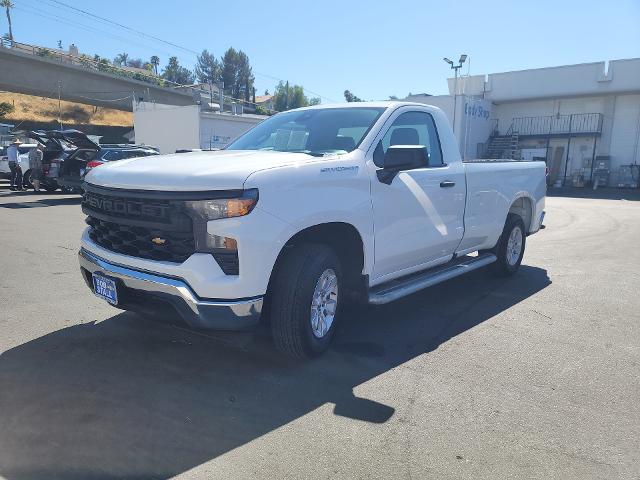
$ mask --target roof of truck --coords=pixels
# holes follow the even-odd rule
[[[333,108],[360,108],[364,107],[383,108],[388,108],[392,107],[394,108],[402,106],[416,106],[436,108],[436,107],[422,103],[402,101],[373,101],[369,102],[349,102],[326,104],[322,104],[300,108],[294,110],[320,109]]]

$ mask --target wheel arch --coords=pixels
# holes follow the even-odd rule
[[[329,222],[309,226],[295,233],[285,242],[276,259],[270,277],[267,292],[271,289],[272,282],[287,252],[298,245],[306,243],[324,244],[330,246],[335,252],[340,260],[344,272],[347,277],[347,284],[354,289],[361,287],[365,277],[364,273],[365,263],[365,246],[362,235],[354,225],[344,222]]]
[[[534,214],[534,202],[526,193],[520,193],[511,204],[506,214],[512,213],[521,217],[524,223],[526,230],[525,234],[527,234],[531,231]]]

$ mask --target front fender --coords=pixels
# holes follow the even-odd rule
[[[351,154],[323,159],[319,161],[293,167],[282,167],[256,172],[249,176],[245,182],[244,188],[258,188],[260,197],[258,207],[289,225],[287,240],[300,231],[319,224],[339,222],[351,225],[358,231],[363,242],[364,254],[364,274],[370,273],[373,263],[373,219],[370,192],[370,180],[365,169],[360,152],[357,150]]]

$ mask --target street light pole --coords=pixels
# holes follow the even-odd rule
[[[443,58],[444,61],[449,64],[451,69],[454,70],[454,99],[453,122],[453,131],[455,135],[456,123],[457,99],[457,91],[458,71],[466,60],[468,55],[462,54],[459,59],[458,65],[454,65],[453,61],[447,58]]]

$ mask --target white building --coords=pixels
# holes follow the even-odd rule
[[[412,95],[407,100],[435,105],[443,109],[453,124],[455,103],[455,133],[459,141],[461,152],[465,158],[481,157],[488,158],[545,158],[550,170],[549,183],[581,186],[590,183],[595,168],[606,166],[610,168],[609,184],[614,186],[622,182],[631,165],[640,165],[640,58],[518,71],[458,78],[456,91],[454,79],[448,79],[449,95],[440,96]],[[640,167],[633,167],[636,173]]]
[[[154,103],[140,102],[134,104],[134,120],[135,142],[158,147],[163,154],[172,153],[180,149],[200,149],[207,150],[223,148],[242,134],[267,117],[259,115],[222,113],[202,109],[200,105],[180,106],[165,105]]]

